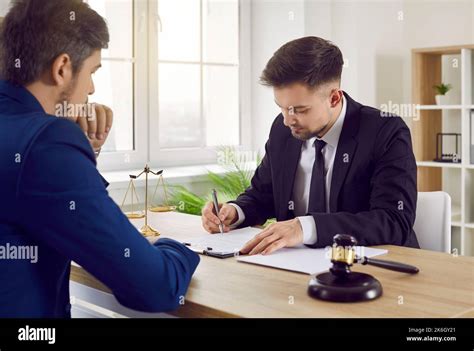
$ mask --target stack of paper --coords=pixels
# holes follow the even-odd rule
[[[239,252],[240,249],[249,241],[263,230],[260,229],[248,227],[246,228],[239,229],[223,234],[207,234],[203,236],[183,240],[184,243],[188,244],[194,248],[201,249],[207,249],[212,248],[213,251],[233,253]]]
[[[293,248],[284,248],[268,255],[239,256],[238,261],[309,274],[313,274],[328,270],[332,265],[330,261],[331,252],[330,248],[322,249],[315,249],[303,245]],[[229,232],[224,234],[208,234],[198,237],[186,239],[183,242],[195,249],[217,251],[223,253],[236,253],[250,240],[262,230],[248,227]],[[362,256],[373,257],[379,255],[386,254],[387,250],[362,247],[355,247],[357,256]]]
[[[238,261],[293,271],[309,274],[319,273],[327,270],[333,265],[330,261],[331,251],[330,249],[315,249],[304,246],[299,246],[294,248],[283,248],[269,255],[239,256]],[[387,250],[362,247],[358,246],[356,249],[356,254],[362,256],[373,257],[379,255],[386,254]]]

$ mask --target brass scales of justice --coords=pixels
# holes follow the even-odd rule
[[[163,170],[155,172],[151,170],[149,166],[146,164],[144,170],[137,175],[129,175],[130,181],[125,195],[121,207],[122,210],[129,219],[140,219],[144,218],[145,222],[140,231],[145,237],[152,236],[159,236],[160,234],[158,231],[148,224],[148,211],[155,212],[167,212],[175,210],[176,206],[169,205],[167,192],[163,177]],[[145,173],[145,196],[144,211],[139,210],[135,211],[134,202],[135,200],[138,207],[139,203],[137,192],[133,181],[139,178]],[[159,177],[157,182],[151,202],[152,204],[149,208],[148,203],[148,177],[150,173]],[[165,202],[161,205],[153,205],[158,188],[161,183],[164,193]],[[131,198],[131,212],[126,212],[123,210],[125,202],[129,193]]]

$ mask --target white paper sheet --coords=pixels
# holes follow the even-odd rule
[[[328,270],[332,265],[330,261],[331,251],[330,249],[313,249],[303,245],[293,248],[283,248],[269,255],[239,256],[237,261],[248,263],[266,266],[309,274],[319,273]],[[388,252],[388,250],[363,247],[358,246],[356,249],[356,255],[363,256],[372,257],[384,254]]]
[[[276,252],[269,255],[239,256],[237,261],[266,266],[309,274],[313,274],[328,270],[331,266],[329,249],[315,249],[303,245],[293,248],[283,248]],[[205,249],[212,248],[213,251],[232,253],[236,253],[250,240],[261,231],[260,229],[249,227],[240,229],[223,234],[206,234],[202,236],[186,239],[181,242],[190,244],[195,249]],[[387,253],[387,250],[362,247],[358,246],[356,249],[356,254],[362,256],[373,257]]]
[[[214,251],[229,253],[236,253],[250,240],[257,234],[263,230],[256,228],[248,227],[246,228],[238,229],[222,234],[208,234],[195,238],[184,239],[182,242],[190,244],[194,249],[206,249],[210,248]]]

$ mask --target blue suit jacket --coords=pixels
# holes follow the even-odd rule
[[[417,190],[417,167],[411,144],[410,131],[401,118],[396,116],[382,116],[381,111],[359,104],[344,92],[347,103],[347,110],[334,161],[329,203],[331,213],[308,213],[314,217],[317,230],[317,241],[314,247],[324,247],[333,244],[333,236],[340,233],[353,235],[361,245],[373,245],[390,244],[420,248],[413,227],[416,212]],[[289,206],[292,196],[295,175],[301,152],[302,141],[293,137],[289,129],[283,123],[283,117],[280,113],[273,123],[266,146],[266,154],[256,171],[249,188],[235,201],[242,209],[245,214],[245,220],[241,226],[261,224],[269,218],[276,217],[278,221],[287,220],[295,217]]]
[[[150,312],[173,310],[179,306],[180,296],[184,296],[199,259],[198,255],[173,240],[162,239],[151,245],[131,224],[107,193],[103,179],[97,171],[94,153],[85,135],[77,125],[67,120],[47,115],[37,100],[27,90],[4,81],[0,82],[0,317],[70,317],[69,288],[70,262],[74,260],[110,288],[119,302],[130,308]],[[27,259],[12,259],[13,248],[25,248],[37,246],[37,262]]]

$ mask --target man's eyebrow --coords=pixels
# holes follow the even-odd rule
[[[306,108],[311,106],[308,105],[301,105],[297,106],[292,106],[294,110],[295,109],[301,109]],[[274,101],[277,105],[278,107],[282,108],[275,99]]]
[[[93,68],[93,71],[95,71],[99,69],[99,68],[103,66],[100,64],[99,64]]]

